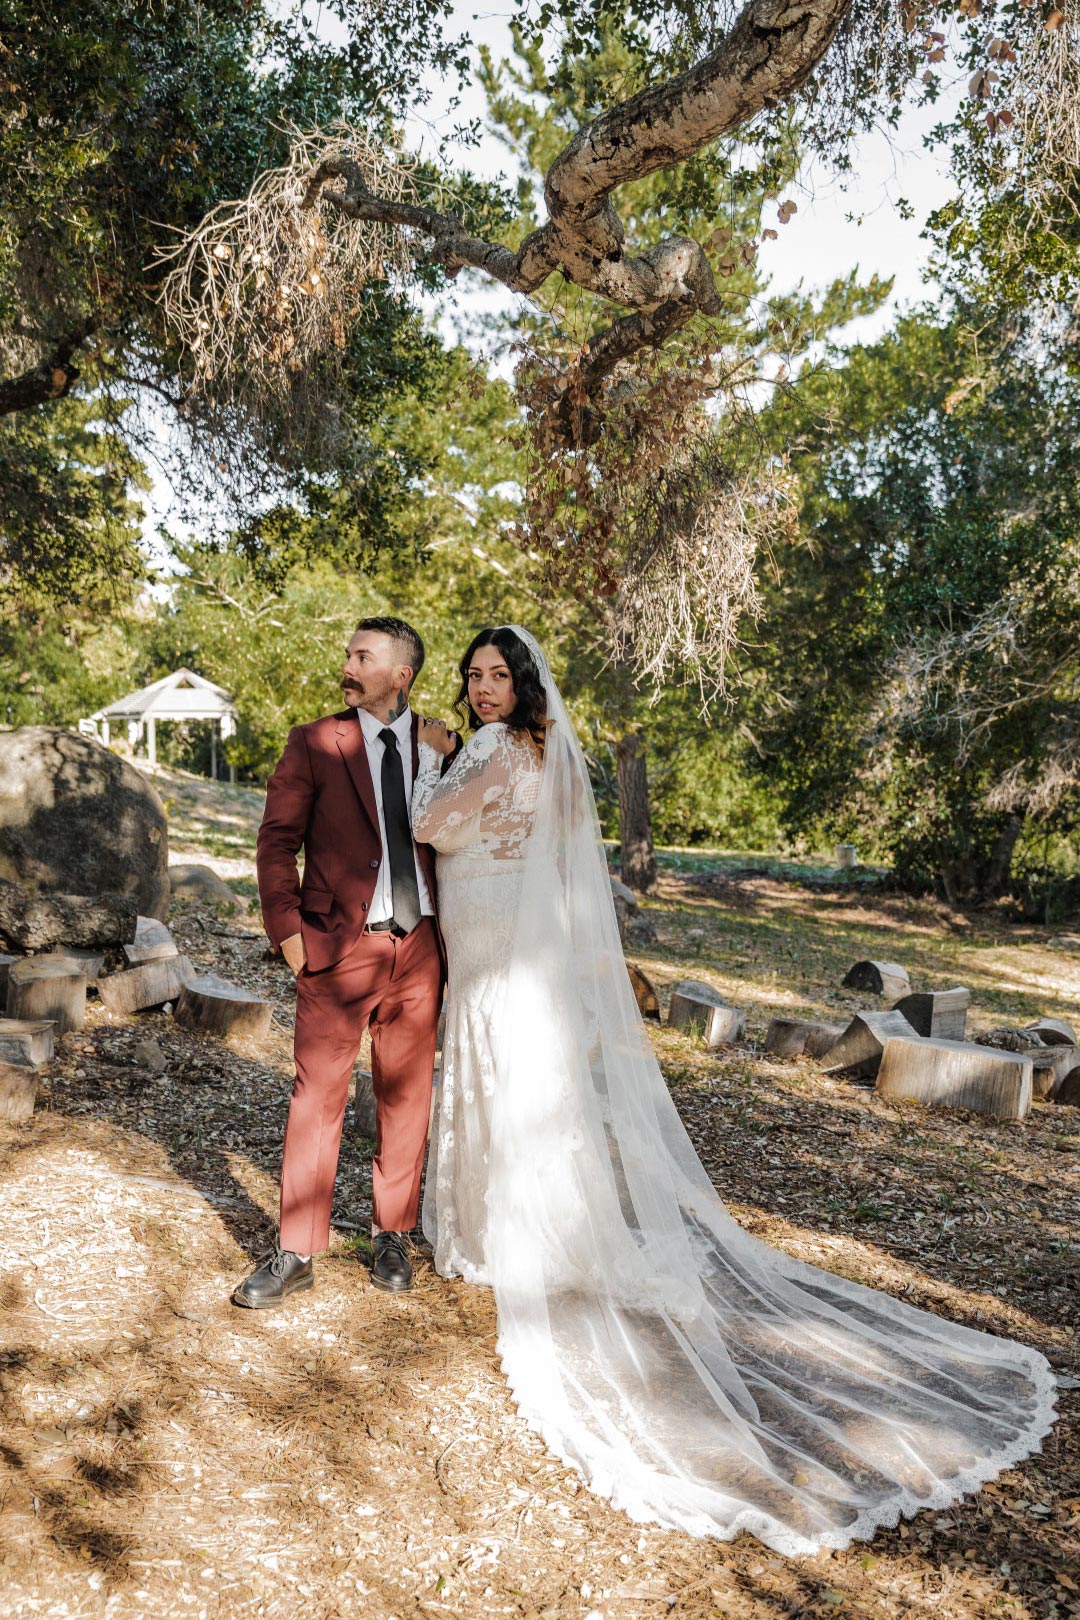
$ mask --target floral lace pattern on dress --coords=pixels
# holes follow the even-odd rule
[[[519,907],[522,861],[533,821],[542,766],[530,743],[501,722],[490,722],[474,734],[443,777],[441,755],[421,743],[412,799],[413,836],[437,849],[439,919],[450,963],[440,1082],[432,1128],[422,1225],[434,1249],[436,1270],[443,1276],[460,1275],[471,1283],[486,1283],[487,1170],[490,1160],[490,1115],[495,1083],[490,1034]]]

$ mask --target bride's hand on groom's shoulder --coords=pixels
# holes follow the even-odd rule
[[[448,755],[453,752],[459,741],[457,733],[449,731],[444,721],[421,715],[419,723],[418,742],[426,743],[441,755]]]

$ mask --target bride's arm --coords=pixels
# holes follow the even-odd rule
[[[455,830],[473,821],[485,807],[504,794],[509,783],[509,765],[505,725],[491,723],[482,727],[468,741],[442,776],[443,757],[427,743],[419,743],[417,771],[412,792],[412,829],[415,840],[443,848],[453,847]]]

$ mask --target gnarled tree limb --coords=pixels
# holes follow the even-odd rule
[[[72,360],[95,328],[93,322],[84,322],[56,342],[51,352],[35,366],[13,377],[0,380],[0,416],[66,397],[81,373]]]
[[[665,84],[654,85],[597,117],[576,134],[549,170],[544,187],[550,218],[515,251],[472,235],[458,216],[417,203],[381,198],[368,187],[358,166],[345,157],[326,158],[311,174],[303,204],[311,209],[319,198],[352,219],[414,230],[430,239],[425,256],[453,275],[466,266],[480,270],[519,294],[533,295],[551,273],[559,271],[573,284],[637,313],[622,318],[591,344],[592,358],[585,374],[588,388],[595,387],[614,365],[647,344],[661,343],[695,314],[718,315],[723,305],[704,249],[693,239],[671,236],[637,257],[625,251],[624,231],[609,197],[619,186],[685,160],[721,136],[742,126],[762,109],[788,97],[806,81],[830,44],[851,0],[750,0],[726,38],[698,64]],[[345,191],[327,189],[328,181],[346,180]]]

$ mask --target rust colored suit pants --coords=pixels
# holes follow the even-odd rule
[[[433,919],[424,916],[410,934],[401,940],[388,933],[362,933],[343,959],[318,974],[303,969],[298,977],[294,1050],[296,1073],[286,1128],[281,1180],[280,1247],[301,1254],[317,1254],[328,1246],[332,1201],[349,1083],[363,1032],[370,1025],[372,1037],[372,1075],[377,1121],[373,1174],[373,1220],[382,1230],[409,1231],[416,1225],[429,1117],[436,1037],[443,973]]]

